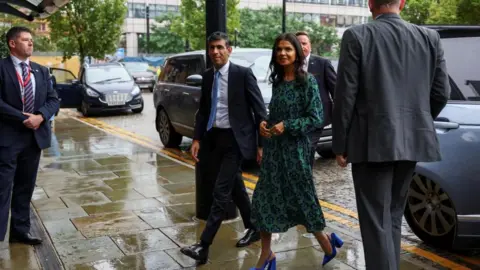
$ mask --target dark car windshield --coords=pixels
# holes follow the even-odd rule
[[[123,63],[126,69],[130,72],[144,72],[148,71],[149,67],[150,66],[146,63],[130,62],[127,62]]]
[[[254,74],[258,81],[266,81],[269,73],[269,65],[271,58],[271,50],[263,50],[261,51],[256,51],[236,52],[234,51],[229,58],[231,62],[239,65],[251,68]]]
[[[442,38],[442,44],[448,72],[450,77],[466,99],[480,96],[480,37],[461,37],[459,38]]]
[[[132,80],[129,74],[125,68],[121,66],[102,66],[98,67],[91,67],[86,70],[86,79],[87,83],[102,83],[109,82],[128,81]]]

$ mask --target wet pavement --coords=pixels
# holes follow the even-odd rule
[[[51,245],[53,254],[58,257],[62,268],[72,269],[248,269],[255,264],[260,252],[260,242],[245,248],[235,248],[235,244],[243,234],[244,229],[240,219],[224,222],[211,247],[209,261],[206,265],[197,267],[194,261],[179,253],[180,247],[195,243],[199,238],[205,222],[195,219],[194,171],[186,154],[177,152],[170,154],[157,146],[158,142],[146,140],[148,132],[136,135],[124,131],[117,126],[109,126],[102,121],[72,118],[62,111],[56,121],[52,147],[43,153],[37,184],[32,204],[48,236],[43,245]],[[328,223],[327,232],[337,232],[346,242],[336,259],[324,269],[364,269],[363,251],[356,217],[354,197],[349,172],[332,165],[332,161],[318,159],[316,165],[316,179],[319,193]],[[272,248],[277,254],[278,269],[320,269],[323,253],[314,238],[301,227],[296,227],[284,234],[274,234]],[[402,269],[473,269],[480,266],[469,263],[455,255],[425,246],[404,227]],[[0,269],[43,269],[37,248],[18,244],[0,243]],[[131,115],[127,114],[112,120],[123,118],[125,123],[143,122],[142,126],[149,126],[148,120],[128,119]],[[479,257],[469,256],[474,264]],[[167,156],[176,156],[181,162]],[[147,119],[155,116],[145,115]]]

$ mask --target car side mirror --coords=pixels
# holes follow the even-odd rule
[[[193,75],[191,75],[186,78],[186,84],[190,86],[201,86],[202,82],[203,79],[201,75],[195,74]]]

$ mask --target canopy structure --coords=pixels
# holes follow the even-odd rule
[[[62,7],[66,5],[71,0],[0,0],[0,13],[4,13],[19,17],[27,20],[32,21],[36,18],[46,18],[58,11]],[[26,9],[30,11],[30,13],[26,14],[19,9]]]

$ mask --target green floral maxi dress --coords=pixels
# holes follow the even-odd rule
[[[267,123],[269,128],[280,122],[284,121],[285,131],[281,136],[274,136],[265,140],[259,180],[254,191],[252,202],[252,220],[259,230],[272,233],[286,232],[289,228],[299,225],[304,225],[308,232],[314,232],[323,231],[325,224],[324,216],[319,203],[313,180],[312,169],[310,164],[311,150],[310,138],[306,134],[323,123],[323,110],[317,83],[313,75],[308,74],[306,83],[302,85],[295,81],[283,82],[273,88],[272,97],[269,108],[270,112]]]

